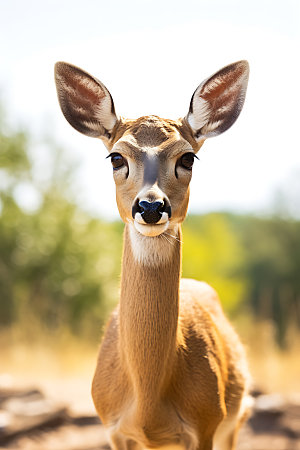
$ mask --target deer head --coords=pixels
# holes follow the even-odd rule
[[[100,81],[75,66],[59,61],[55,67],[55,77],[59,101],[64,116],[74,128],[85,135],[102,139],[108,150],[113,169],[113,174],[116,186],[116,198],[120,215],[124,222],[133,224],[136,230],[144,236],[159,236],[168,229],[173,229],[185,219],[189,198],[189,186],[192,174],[192,168],[196,155],[206,138],[212,137],[224,132],[233,124],[239,115],[243,106],[248,82],[249,68],[247,61],[239,61],[222,69],[201,83],[192,96],[189,110],[186,116],[176,121],[164,119],[154,116],[147,116],[134,120],[123,119],[116,114],[112,97],[108,90]]]

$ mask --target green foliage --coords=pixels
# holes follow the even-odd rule
[[[300,222],[292,219],[283,219],[278,217],[262,218],[251,216],[242,216],[220,213],[188,218],[184,227],[183,275],[207,281],[218,291],[225,309],[230,313],[245,311],[251,311],[256,318],[271,320],[275,325],[278,343],[282,346],[286,345],[286,340],[290,327],[300,327]]]
[[[67,326],[73,334],[81,333],[92,336],[99,335],[99,329],[103,324],[111,305],[117,301],[118,279],[121,249],[121,234],[119,225],[109,224],[91,217],[80,209],[70,198],[67,172],[61,170],[54,173],[46,185],[35,180],[34,169],[29,150],[30,140],[26,133],[13,132],[9,135],[0,135],[0,155],[2,178],[5,182],[0,187],[0,292],[1,296],[0,309],[0,325],[7,327],[17,323],[28,333],[38,325],[43,327],[45,332],[54,332]],[[15,195],[17,189],[25,178],[42,199],[37,209],[30,213],[23,209]],[[48,144],[52,157],[52,165],[55,170],[58,149],[52,144]]]
[[[276,326],[277,334],[277,339],[281,346],[286,345],[286,338],[289,327],[300,327],[300,222],[292,219],[272,218],[267,219],[251,217],[239,217],[239,230],[240,240],[245,250],[247,258],[243,267],[244,276],[248,279],[247,302],[251,307],[255,315],[264,319],[271,319]]]
[[[14,177],[19,176],[24,176],[30,168],[30,162],[26,151],[28,143],[28,138],[25,132],[19,131],[11,135],[6,135],[2,132],[0,123],[0,168],[5,170],[9,175]]]
[[[183,239],[183,276],[205,281],[212,285],[220,295],[223,304],[226,310],[233,313],[241,304],[245,295],[246,287],[247,283],[244,277],[239,271],[240,266],[244,263],[245,256],[240,241],[234,232],[232,223],[228,215],[220,214],[210,214],[203,216],[191,216],[187,218],[183,228],[184,232]]]

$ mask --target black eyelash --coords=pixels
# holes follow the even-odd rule
[[[110,154],[106,157],[106,159],[111,158],[112,165],[113,167],[113,171],[118,171],[118,170],[123,168],[124,166],[127,167],[127,171],[126,178],[127,179],[129,175],[129,168],[128,164],[126,160],[123,156],[123,155],[117,152],[114,152]],[[113,158],[115,157],[120,157],[120,161],[121,163],[120,165],[115,167],[113,163]]]
[[[176,178],[178,178],[177,167],[180,166],[184,169],[187,170],[192,170],[193,162],[195,161],[193,161],[191,166],[189,167],[184,166],[182,163],[182,159],[188,155],[188,156],[192,156],[195,159],[199,160],[199,159],[196,154],[195,154],[192,152],[187,152],[182,155],[177,162],[175,168],[175,174]]]

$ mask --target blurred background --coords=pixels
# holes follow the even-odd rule
[[[298,133],[300,91],[297,78],[299,73],[299,2],[295,0],[235,0],[139,1],[65,0],[25,1],[0,2],[0,303],[0,383],[31,384],[38,385],[55,397],[72,399],[75,407],[92,408],[89,391],[103,327],[118,298],[123,226],[118,217],[110,165],[103,143],[79,134],[68,125],[59,109],[53,78],[53,63],[62,60],[78,65],[104,82],[113,96],[117,113],[126,117],[154,114],[175,119],[187,113],[190,99],[198,84],[225,65],[240,59],[248,59],[251,69],[249,87],[244,108],[233,128],[223,135],[205,143],[194,168],[189,215],[183,227],[183,276],[207,281],[218,291],[226,311],[246,345],[255,386],[267,392],[300,393],[300,153]]]

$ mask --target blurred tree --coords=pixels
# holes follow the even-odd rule
[[[243,274],[248,280],[248,286],[247,301],[251,306],[256,316],[265,319],[271,319],[276,326],[278,343],[283,347],[286,343],[286,338],[290,327],[300,327],[300,222],[292,219],[284,219],[276,217],[267,219],[251,217],[238,217],[238,223],[237,232],[245,249],[247,257],[243,269]]]
[[[13,192],[18,182],[29,178],[30,174],[30,162],[26,150],[28,142],[26,133],[20,131],[10,134],[4,134],[4,124],[3,112],[0,117],[0,210],[1,214],[0,229],[0,281],[1,291],[0,314],[0,323],[10,323],[15,319],[16,313],[16,307],[13,294],[15,273],[10,268],[11,251],[17,244],[17,236],[14,231],[16,227],[21,226],[23,215],[13,196]]]
[[[70,164],[62,164],[62,149],[48,141],[48,158],[52,159],[52,174],[47,176],[47,183],[42,183],[36,180],[30,149],[32,144],[27,132],[13,131],[4,133],[2,122],[0,128],[0,273],[0,324],[7,327],[16,323],[29,331],[35,323],[52,332],[68,326],[73,333],[84,333],[92,336],[99,335],[99,328],[105,319],[111,303],[117,301],[118,278],[121,248],[121,230],[118,224],[107,224],[91,217],[83,211],[71,200],[70,183]],[[35,210],[29,211],[23,207],[22,191],[24,183],[38,193],[40,200]]]
[[[270,320],[274,323],[277,335],[277,341],[283,347],[287,342],[288,332],[290,328],[300,327],[300,221],[293,219],[284,219],[280,217],[264,218],[218,213],[201,216],[190,216],[185,223],[183,239],[183,275],[189,277],[207,281],[218,291],[223,305],[229,313],[241,312],[250,308],[257,319]]]

